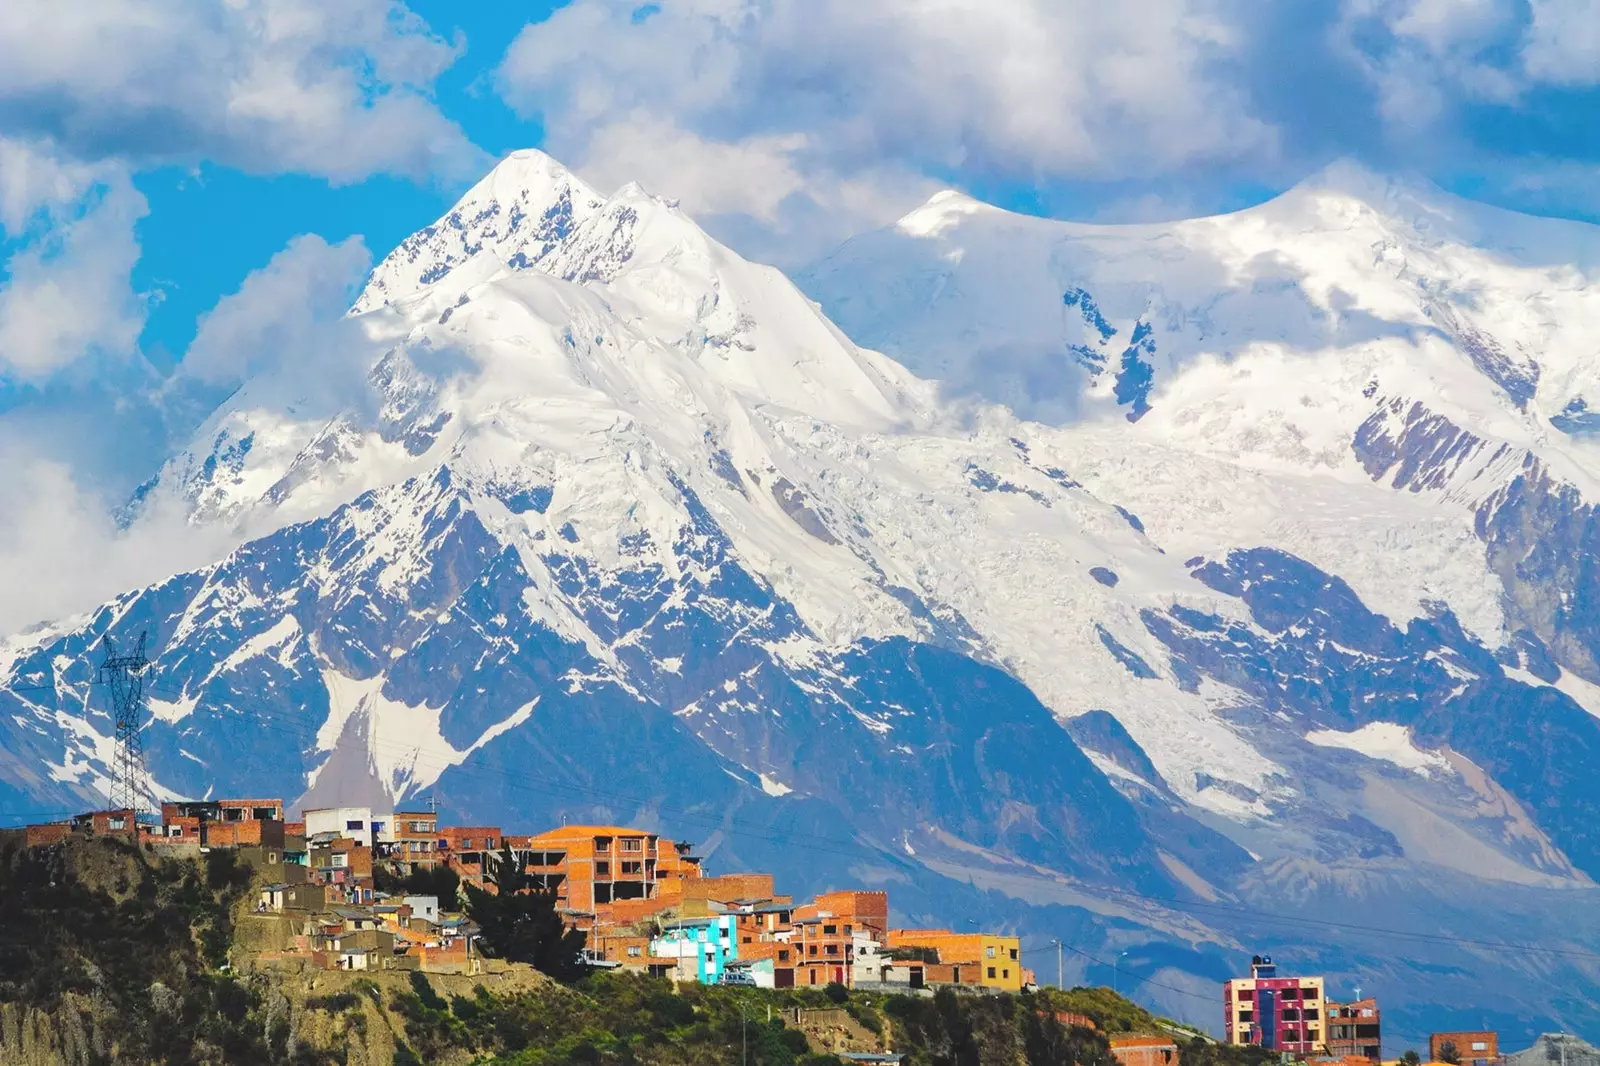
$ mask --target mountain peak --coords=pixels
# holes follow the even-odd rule
[[[461,203],[486,201],[539,203],[548,204],[558,199],[563,190],[570,190],[589,200],[603,200],[601,195],[557,160],[541,150],[530,148],[511,152],[484,176],[462,199]]]
[[[442,218],[408,238],[376,267],[353,310],[359,314],[405,298],[438,281],[467,260],[487,249],[515,268],[535,266],[562,245],[563,241],[602,209],[606,199],[547,154],[534,148],[512,152],[466,193]]]
[[[955,189],[945,189],[934,194],[922,205],[895,222],[894,228],[909,235],[923,237],[932,237],[957,224],[967,216],[983,211],[996,211],[1000,210]]]

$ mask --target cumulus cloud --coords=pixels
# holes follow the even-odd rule
[[[1532,77],[1563,85],[1590,86],[1600,84],[1600,16],[1591,0],[1531,0],[1532,19],[1523,50],[1523,58],[1526,69]]]
[[[81,0],[67,5],[40,0],[8,0],[0,9],[0,128],[54,140],[79,159],[117,157],[138,162],[210,160],[256,172],[302,172],[346,183],[379,171],[413,176],[469,174],[482,159],[455,123],[443,115],[428,95],[434,80],[455,59],[459,46],[442,40],[402,4],[387,0],[238,0],[222,4],[200,0]]]
[[[545,114],[551,138],[567,139],[641,110],[671,116],[722,141],[805,131],[814,135],[808,151],[838,159],[915,158],[934,165],[987,164],[1062,172],[1118,172],[1131,165],[1165,165],[1264,148],[1271,134],[1242,110],[1239,95],[1214,72],[1239,39],[1220,10],[1207,0],[1146,0],[1110,5],[1077,0],[772,0],[759,4],[682,0],[640,18],[638,4],[616,0],[580,0],[519,35],[500,71],[507,98],[520,108]]]
[[[63,160],[41,145],[0,138],[0,228],[19,245],[7,261],[0,285],[0,382],[37,383],[91,353],[122,359],[133,353],[144,318],[144,303],[133,293],[129,279],[139,253],[133,226],[146,212],[145,199],[136,191],[126,170],[115,164],[86,165]]]
[[[818,216],[833,217],[846,230],[892,218],[934,188],[932,176],[951,173],[1108,176],[1273,151],[1272,130],[1252,117],[1235,88],[1215,74],[1240,37],[1212,0],[1144,0],[1112,5],[1076,0],[771,0],[758,4],[692,0],[642,7],[627,0],[577,0],[519,35],[498,71],[502,92],[513,107],[544,118],[548,146],[593,175],[634,178],[705,213],[737,213],[798,234],[813,233]]]
[[[0,525],[0,566],[8,576],[5,596],[0,598],[0,633],[13,633],[29,625],[87,610],[121,591],[160,581],[197,562],[217,557],[233,545],[230,531],[190,526],[181,514],[151,514],[130,530],[119,530],[110,517],[115,501],[79,481],[80,471],[0,426],[0,444],[9,458],[6,476],[0,479],[0,506],[7,518]]]
[[[634,178],[703,215],[743,218],[746,229],[781,244],[887,221],[933,182],[983,190],[1032,189],[1041,205],[1083,217],[1104,217],[1108,206],[1170,196],[1176,181],[1215,210],[1241,185],[1282,186],[1343,154],[1384,165],[1441,170],[1474,156],[1469,109],[1519,109],[1541,88],[1600,80],[1600,26],[1588,0],[1321,0],[1274,5],[1248,0],[829,0],[575,0],[518,35],[497,71],[500,93],[520,113],[542,119],[549,149],[607,185]]]
[[[370,269],[371,256],[359,236],[331,245],[318,235],[302,235],[293,239],[264,266],[248,275],[238,291],[223,298],[201,321],[195,338],[182,363],[180,372],[207,384],[231,387],[266,370],[327,376],[340,359],[340,349],[357,344],[359,331],[345,316],[355,288]]]

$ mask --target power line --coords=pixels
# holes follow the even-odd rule
[[[1532,953],[1568,958],[1600,960],[1600,951],[1468,938],[1441,933],[1430,933],[1283,914],[1241,906],[1159,896],[1113,885],[1082,884],[1081,889],[1104,896],[1124,899],[1172,910],[1208,912],[1245,918],[1263,924],[1279,924],[1331,929],[1343,933],[1463,947]],[[503,768],[476,766],[472,772],[493,775],[509,782],[514,790],[631,805],[735,835],[781,844],[794,843],[816,850],[848,857],[892,858],[898,863],[904,863],[889,847],[806,833],[782,833],[767,829],[742,828],[729,817],[718,818],[649,797],[630,796],[608,789],[572,784],[535,785]],[[1073,887],[1074,883],[1065,878],[1053,878],[1027,872],[1008,872],[1007,876],[1063,887]],[[390,753],[421,754],[414,746],[369,739],[369,748]],[[286,735],[300,735],[282,721],[257,719],[256,726]],[[279,706],[243,697],[231,702],[273,710],[275,719],[286,717]],[[153,686],[175,698],[187,698],[187,693]],[[446,762],[438,767],[442,773],[459,764]]]
[[[1167,910],[1243,918],[1255,923],[1330,929],[1345,934],[1499,951],[1511,951],[1566,958],[1600,960],[1600,951],[1483,939],[1284,914],[1239,905],[1160,896],[1114,885],[1084,883],[1075,887],[1099,896],[1138,902]],[[649,797],[631,796],[611,790],[573,783],[537,785],[498,767],[474,766],[473,773],[493,775],[509,782],[513,790],[617,805],[626,804],[724,833],[779,844],[800,844],[810,849],[849,857],[868,857],[905,864],[890,845],[865,843],[820,835],[750,828],[725,815],[718,817]],[[271,718],[257,717],[253,727],[303,739],[305,732],[289,727],[287,707],[232,693],[227,705],[238,710],[255,706],[271,712]],[[416,758],[424,754],[416,746],[370,738],[367,747],[376,752],[413,755],[413,767],[423,764]],[[1006,876],[1062,887],[1074,887],[1076,883],[1065,877],[1049,877],[1029,872],[1011,871]],[[152,683],[150,690],[178,699],[188,699],[187,692]],[[436,767],[441,774],[460,764],[445,760]]]

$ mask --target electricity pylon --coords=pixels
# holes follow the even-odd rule
[[[150,662],[145,656],[146,634],[141,632],[134,653],[117,656],[109,634],[101,638],[107,653],[98,670],[97,683],[107,685],[111,693],[116,745],[110,799],[111,810],[150,811],[150,788],[142,744],[143,675]]]

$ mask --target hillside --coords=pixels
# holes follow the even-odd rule
[[[567,988],[515,963],[486,976],[298,971],[258,964],[243,932],[255,881],[225,850],[204,861],[160,860],[112,840],[77,841],[46,850],[0,844],[0,945],[8,962],[0,974],[0,1059],[17,1066],[123,1066],[247,1063],[257,1066],[412,1066],[418,1064],[669,1066],[747,1061],[758,1066],[829,1066],[843,1061],[826,1052],[839,1040],[901,1051],[912,1066],[1112,1066],[1105,1032],[1160,1029],[1156,1018],[1102,988],[1010,997],[943,993],[928,999],[847,994],[835,1001],[818,989],[778,991],[686,985],[621,973],[592,975]],[[1196,1045],[1198,1061],[1224,1066],[1262,1066],[1263,1056]],[[1092,1017],[1100,1031],[1064,1026],[1055,1018],[1063,1010]]]
[[[1407,1027],[1447,1026],[1466,1003],[1501,1002],[1505,1033],[1597,1017],[1582,951],[1600,932],[1594,659],[1587,347],[1597,243],[1591,227],[1521,222],[1438,194],[1340,168],[1251,212],[1160,227],[1083,227],[1022,218],[946,194],[888,230],[858,238],[801,279],[820,307],[786,278],[715,243],[673,203],[631,186],[603,196],[538,152],[516,153],[380,264],[349,317],[355,400],[313,376],[264,373],[241,382],[130,503],[128,521],[159,505],[234,536],[234,551],[90,612],[7,640],[0,651],[0,796],[21,816],[93,806],[105,787],[110,727],[90,685],[96,640],[150,634],[151,771],[175,795],[278,795],[307,804],[433,800],[463,824],[630,823],[698,839],[715,865],[771,870],[801,891],[890,884],[909,924],[987,913],[1040,943],[1066,938],[1095,960],[1127,956],[1164,1012],[1214,1025],[1216,984],[1256,948],[1376,993]],[[1105,982],[1111,967],[1079,957],[1080,974]]]

